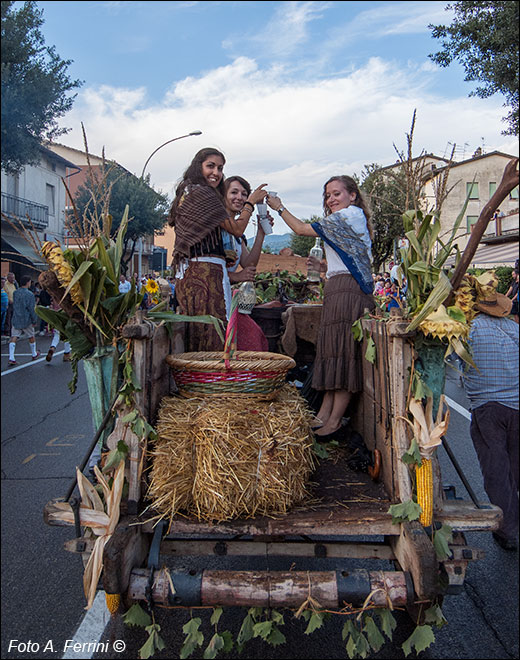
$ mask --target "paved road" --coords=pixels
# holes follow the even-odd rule
[[[2,497],[1,501],[2,521],[2,657],[60,657],[64,641],[73,635],[85,614],[81,583],[82,567],[80,558],[63,550],[63,543],[73,536],[68,528],[50,527],[44,524],[42,514],[45,503],[64,494],[93,435],[86,383],[81,370],[77,391],[72,397],[67,387],[72,375],[70,363],[63,363],[61,355],[56,355],[49,365],[43,357],[38,361],[31,362],[27,340],[21,340],[17,348],[17,360],[23,368],[7,370],[7,346],[2,344]],[[56,652],[42,655],[19,652],[9,648],[10,640],[46,644],[50,639]],[[50,344],[50,338],[37,338],[37,344],[44,357]],[[61,343],[56,350],[64,350]]]
[[[93,643],[124,639],[126,651],[122,653],[99,653],[96,657],[136,658],[144,639],[142,633],[129,630],[118,619],[105,628],[108,618],[103,606],[85,616],[81,582],[83,568],[79,558],[62,550],[62,543],[74,536],[70,528],[46,527],[41,517],[44,503],[63,494],[92,436],[90,411],[84,378],[81,372],[77,391],[72,397],[66,387],[71,375],[70,366],[61,362],[61,356],[56,356],[50,366],[44,360],[30,364],[30,356],[19,357],[28,366],[6,374],[6,348],[2,346],[2,551],[3,555],[2,592],[3,596],[1,649],[3,658],[62,658],[65,641],[73,638]],[[463,595],[446,597],[443,610],[449,624],[436,633],[436,644],[421,655],[430,658],[518,658],[518,555],[498,548],[487,533],[467,534],[469,544],[486,549],[487,558],[470,566]],[[253,640],[240,657],[255,658],[345,658],[346,654],[341,637],[341,623],[333,623],[307,637],[300,634],[300,624],[287,615],[283,631],[287,638],[285,646],[270,648]],[[469,437],[469,421],[461,414],[452,412],[448,440],[479,498],[485,500],[479,468]],[[184,611],[157,615],[168,648],[158,658],[175,657],[184,637],[179,631],[189,617]],[[455,484],[458,496],[468,497],[445,453],[440,451],[444,482]],[[450,398],[467,407],[467,402],[454,374],[448,372],[446,392]],[[395,645],[385,647],[375,658],[404,658],[399,645],[411,630],[403,629]],[[230,609],[224,613],[220,628],[237,632],[243,616]],[[13,648],[12,640],[40,645],[39,653]],[[84,658],[92,656],[86,651],[66,656]],[[46,350],[49,339],[39,339],[39,348]],[[236,658],[240,656],[232,652],[218,657]],[[205,623],[205,632],[208,639],[212,629]],[[212,562],[204,559],[204,565],[210,567]],[[21,341],[19,353],[25,352]],[[202,652],[191,657],[202,657]]]

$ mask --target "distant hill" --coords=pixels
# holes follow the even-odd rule
[[[280,250],[286,247],[290,246],[292,235],[291,233],[287,233],[282,235],[271,234],[266,236],[263,243],[264,247],[268,246],[273,254],[279,254]]]

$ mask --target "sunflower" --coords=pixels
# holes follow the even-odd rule
[[[146,291],[153,296],[159,292],[159,287],[156,281],[152,279],[148,279],[145,288]]]

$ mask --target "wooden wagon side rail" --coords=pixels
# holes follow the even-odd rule
[[[362,352],[364,356],[370,339],[375,344],[375,361],[372,363],[363,358],[364,391],[357,410],[354,423],[370,449],[378,449],[382,455],[382,479],[386,490],[394,501],[407,501],[412,499],[412,483],[408,467],[400,458],[409,449],[411,440],[410,428],[406,421],[408,417],[407,403],[411,370],[413,358],[413,346],[410,340],[415,333],[407,332],[408,322],[402,319],[399,310],[393,310],[389,320],[363,319],[362,324],[364,335]],[[435,455],[432,460],[434,488],[434,511],[441,511],[444,505],[444,498],[438,460]]]

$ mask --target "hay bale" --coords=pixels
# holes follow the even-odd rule
[[[293,386],[285,385],[272,401],[233,398],[167,397],[162,401],[157,429],[158,439],[149,453],[152,459],[151,479],[148,497],[159,518],[170,518],[181,512],[195,515],[199,520],[220,521],[257,515],[283,514],[293,505],[303,500],[308,495],[306,484],[314,465],[312,449],[313,437],[310,427],[312,416],[304,400]]]

